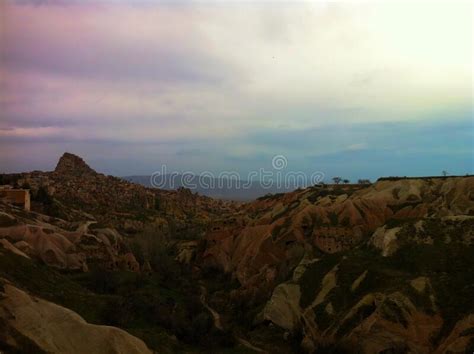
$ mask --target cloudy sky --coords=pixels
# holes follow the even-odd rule
[[[64,150],[81,155],[98,171],[116,175],[149,174],[166,164],[169,170],[194,172],[232,170],[245,174],[254,169],[270,168],[273,155],[286,155],[289,170],[322,171],[328,176],[341,175],[352,179],[388,175],[435,175],[446,169],[453,174],[474,173],[474,144],[472,73],[473,49],[472,2],[447,1],[349,2],[228,2],[86,1],[1,1],[0,9],[0,172],[52,169]]]

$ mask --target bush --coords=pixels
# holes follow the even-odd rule
[[[53,203],[53,199],[49,194],[47,190],[44,186],[40,186],[39,188],[33,196],[33,198],[32,199],[37,202],[39,202],[45,205],[52,205]]]

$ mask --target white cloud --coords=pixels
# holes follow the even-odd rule
[[[332,125],[341,130],[340,141],[319,146],[320,154],[341,149],[358,150],[368,147],[343,131],[358,123],[377,123],[420,120],[450,119],[439,114],[472,109],[472,2],[396,2],[258,3],[252,2],[214,3],[128,5],[124,2],[90,2],[68,6],[30,6],[8,5],[2,30],[2,60],[0,64],[0,125],[2,137],[23,138],[61,137],[75,141],[86,140],[131,142],[216,141],[215,151],[242,156],[260,152],[270,154],[273,145],[239,139],[256,131],[260,134],[277,130],[282,134]],[[167,148],[166,153],[172,155],[177,146]],[[235,145],[222,143],[231,140]]]

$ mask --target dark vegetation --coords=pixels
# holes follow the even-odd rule
[[[321,288],[322,284],[322,280],[327,273],[338,264],[341,258],[341,254],[338,253],[331,254],[325,255],[318,261],[309,266],[306,271],[300,279],[301,291],[300,306],[304,308],[310,305],[313,301],[316,295]]]
[[[263,200],[272,200],[277,199],[283,196],[284,196],[285,193],[278,193],[272,194],[270,193],[263,196],[257,198],[256,200],[262,201]]]
[[[10,185],[14,187],[14,188],[18,188],[20,187],[18,183],[19,179],[23,178],[22,177],[22,174],[17,174],[0,174],[0,185]]]
[[[378,181],[393,181],[400,180],[421,179],[438,179],[457,178],[461,178],[473,176],[474,175],[467,174],[466,175],[462,175],[432,176],[415,177],[399,176],[393,176],[381,177],[376,180]]]
[[[338,330],[338,334],[342,336],[343,335],[349,332],[354,328],[361,322],[368,317],[376,310],[376,306],[372,303],[373,304],[364,304],[359,307],[354,315],[342,323]]]
[[[57,217],[64,217],[63,213],[61,212],[61,208],[60,203],[49,194],[47,188],[41,186],[35,191],[31,191],[31,199],[32,205],[34,210],[38,211],[50,216]]]
[[[318,324],[325,328],[342,317],[331,317],[323,310],[326,303],[331,302],[336,314],[345,314],[368,293],[379,292],[388,294],[399,291],[406,295],[418,308],[429,314],[435,313],[428,293],[433,292],[436,305],[445,321],[438,337],[433,340],[438,341],[447,335],[456,322],[468,314],[474,312],[474,270],[474,246],[465,244],[459,238],[464,229],[472,227],[472,223],[468,222],[452,228],[440,226],[438,221],[425,222],[425,231],[434,238],[433,244],[417,243],[413,241],[402,243],[402,247],[391,257],[382,257],[379,251],[364,245],[350,251],[325,256],[307,269],[300,281],[302,293],[300,303],[303,308],[310,305],[321,288],[322,279],[334,266],[338,264],[337,285],[329,294],[324,303],[315,308]],[[406,326],[406,320],[397,304],[387,303],[385,312],[390,319]],[[409,281],[420,276],[428,277],[432,286],[423,293],[419,293],[411,287]],[[364,271],[368,271],[365,278],[353,293],[350,286]],[[361,319],[370,312],[368,307],[357,318]],[[407,239],[413,230],[408,226],[405,230]],[[347,328],[340,328],[341,335],[355,323]],[[446,232],[451,238],[450,242],[446,242]]]
[[[221,347],[229,352],[239,352],[240,348],[234,347],[234,343],[214,328],[210,314],[201,304],[199,300],[200,292],[198,286],[186,270],[178,270],[177,276],[171,279],[156,272],[149,275],[122,271],[108,272],[95,268],[86,273],[64,273],[0,249],[0,276],[35,295],[73,310],[79,314],[90,323],[118,326],[143,339],[149,347],[161,353],[202,352],[219,352]]]
[[[6,343],[0,340],[0,352],[4,353],[13,354],[47,354],[33,341],[23,335],[14,329],[13,328],[9,328],[3,324],[3,322],[0,318],[0,336],[3,335],[9,336],[11,339],[12,337],[21,349],[19,350],[11,347]]]

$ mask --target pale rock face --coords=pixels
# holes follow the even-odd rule
[[[366,269],[353,283],[351,286],[351,291],[353,292],[357,290],[357,289],[364,280],[367,275],[368,271]]]
[[[21,251],[26,255],[30,254],[34,254],[34,252],[31,247],[27,242],[23,241],[17,241],[19,242],[15,242],[14,245],[17,249]]]
[[[15,242],[25,241],[30,247],[31,256],[39,258],[48,265],[64,269],[82,269],[83,266],[81,258],[74,255],[75,249],[74,244],[63,235],[51,229],[33,225],[24,224],[5,228],[0,228],[0,238],[5,238],[7,237]]]
[[[382,255],[385,257],[389,256],[393,254],[398,250],[399,246],[397,235],[401,228],[397,227],[397,228],[388,229],[388,231],[385,226],[377,229],[374,233],[370,241],[374,246],[382,251]]]
[[[338,266],[336,266],[332,269],[326,274],[322,280],[322,284],[320,292],[317,295],[310,307],[313,308],[320,304],[324,301],[326,297],[337,284],[337,277],[336,275],[338,270]]]
[[[16,332],[28,340],[40,350],[50,353],[57,353],[80,354],[84,353],[93,354],[113,353],[118,354],[152,354],[143,341],[118,328],[106,326],[93,325],[88,323],[75,312],[47,301],[34,297],[19,289],[9,284],[5,284],[3,289],[0,293],[0,320],[2,324],[2,333],[0,333],[0,341],[7,344],[11,347],[20,349],[21,345],[12,334]]]
[[[7,239],[0,239],[0,245],[6,249],[7,250],[15,254],[29,259],[30,257],[20,250],[14,245],[10,243]]]
[[[330,302],[325,306],[325,310],[327,314],[332,315],[334,314],[334,308],[331,302]]]
[[[299,306],[299,302],[301,294],[299,284],[279,284],[274,290],[271,298],[267,303],[263,311],[263,320],[269,320],[282,328],[292,331],[299,321],[301,314],[301,310]]]
[[[310,253],[305,253],[299,264],[296,266],[293,272],[293,280],[294,282],[298,282],[299,280],[305,272],[308,267],[309,266],[314,263],[318,261],[318,259],[314,258],[313,258],[308,254]]]
[[[178,253],[176,257],[176,259],[179,263],[186,264],[190,264],[192,260],[195,256],[198,243],[197,241],[189,241],[187,242],[182,242],[177,245]]]
[[[55,268],[73,270],[80,270],[84,271],[88,269],[87,263],[91,260],[102,263],[105,267],[114,269],[119,266],[127,270],[138,271],[139,265],[132,254],[120,254],[120,247],[123,238],[115,230],[108,228],[97,229],[93,231],[89,228],[90,222],[82,224],[73,231],[68,231],[45,221],[41,214],[27,213],[17,217],[8,213],[2,212],[10,220],[16,219],[15,224],[8,226],[0,226],[0,241],[5,248],[18,255],[34,259],[39,259],[47,265]],[[58,220],[57,224],[74,230],[74,224],[69,224],[63,220]]]
[[[421,293],[425,292],[425,291],[429,285],[429,279],[426,277],[419,277],[410,281],[410,285],[418,292]]]

